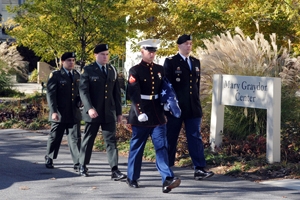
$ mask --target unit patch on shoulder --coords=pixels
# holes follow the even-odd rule
[[[85,73],[84,72],[84,67],[81,71],[81,74]]]
[[[53,76],[53,72],[52,71],[49,75],[49,79]]]
[[[136,80],[131,74],[129,78],[129,83],[134,83]]]

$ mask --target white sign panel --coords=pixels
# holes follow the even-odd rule
[[[281,79],[279,78],[245,76],[223,75],[214,75],[213,80],[212,108],[211,113],[211,119],[210,138],[211,146],[213,151],[221,145],[222,139],[224,120],[224,105],[267,109],[267,160],[271,163],[276,162],[280,162],[280,127],[281,105]]]
[[[231,105],[245,107],[257,108],[261,108],[266,109],[268,105],[272,100],[269,98],[272,94],[274,83],[274,78],[264,77],[237,76],[229,75],[222,75],[222,91],[221,104],[226,105]]]

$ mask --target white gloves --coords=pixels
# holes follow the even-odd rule
[[[164,109],[165,111],[169,111],[170,108],[169,103],[165,103],[164,105]]]
[[[148,116],[144,113],[143,113],[138,116],[138,120],[139,122],[143,122],[148,121]]]

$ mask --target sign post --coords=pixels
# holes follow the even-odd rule
[[[213,151],[221,145],[224,122],[224,106],[227,105],[245,107],[267,109],[267,139],[266,156],[269,163],[280,162],[280,127],[281,105],[281,82],[280,78],[262,77],[246,76],[224,75],[215,74],[213,78],[213,88],[212,101],[211,120],[210,137],[211,147]]]

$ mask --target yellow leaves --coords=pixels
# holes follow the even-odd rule
[[[45,60],[55,59],[54,57],[57,53],[71,50],[79,53],[78,60],[85,61],[94,59],[92,53],[95,44],[102,42],[113,43],[117,53],[123,53],[124,49],[123,45],[126,35],[126,28],[124,12],[116,12],[117,9],[114,5],[116,1],[81,1],[66,0],[62,1],[45,1],[25,2],[14,12],[21,11],[22,15],[17,15],[17,26],[10,32],[12,36],[16,38],[18,42],[31,49]]]
[[[23,28],[20,26],[16,26],[15,28],[10,31],[12,32],[16,32],[23,31]]]
[[[115,46],[115,48],[111,49],[110,52],[111,55],[120,55],[121,56],[125,54],[124,48],[120,46]]]
[[[40,16],[39,17],[40,21],[43,21],[47,19],[47,16],[46,15],[42,15]]]

